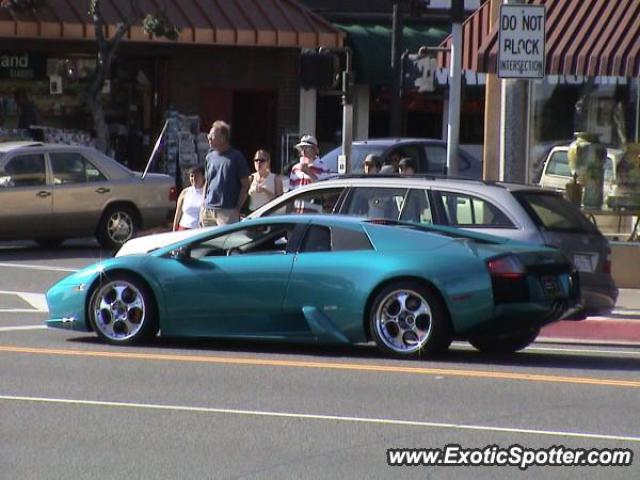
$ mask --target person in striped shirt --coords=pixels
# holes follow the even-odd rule
[[[294,146],[300,154],[300,161],[292,167],[289,179],[289,190],[293,190],[302,186],[310,184],[328,177],[330,172],[319,156],[319,151],[317,139],[312,135],[303,135],[300,142]]]

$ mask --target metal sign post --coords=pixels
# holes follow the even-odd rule
[[[162,139],[168,124],[168,119],[167,119],[164,124],[163,128],[155,143],[154,147],[151,153],[144,171],[141,177],[143,181],[148,171],[156,153],[159,147],[161,140]]]
[[[459,142],[459,134],[461,95],[462,51],[463,46],[462,37],[462,23],[464,16],[464,4],[463,0],[452,0],[451,14],[452,24],[452,33],[451,56],[449,78],[448,116],[447,137],[447,175],[457,176],[459,172],[458,158]]]
[[[545,73],[545,27],[546,17],[544,5],[534,5],[524,4],[523,0],[507,0],[507,3],[500,6],[498,41],[498,57],[497,74],[501,81],[500,156],[499,179],[503,181],[525,182],[527,178],[528,162],[528,98],[529,79],[543,78]]]

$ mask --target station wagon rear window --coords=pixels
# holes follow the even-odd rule
[[[538,192],[526,191],[513,192],[512,194],[530,215],[535,223],[540,227],[548,231],[564,232],[569,233],[596,233],[598,230],[582,213],[577,207],[559,195]]]

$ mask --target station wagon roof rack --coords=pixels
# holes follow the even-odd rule
[[[418,173],[410,175],[405,175],[389,173],[380,173],[369,175],[362,173],[356,173],[354,174],[336,175],[329,178],[330,179],[359,179],[384,178],[399,179],[404,178],[409,179],[413,178],[429,180],[447,180],[471,182],[504,187],[498,182],[459,176],[451,176],[440,174],[434,174]]]

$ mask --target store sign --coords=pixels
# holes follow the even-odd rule
[[[528,79],[543,78],[545,69],[545,5],[504,4],[500,7],[498,63],[497,73],[500,78],[513,78]]]
[[[44,55],[30,52],[12,52],[0,51],[0,78],[4,79],[21,80],[19,79],[30,80],[39,80],[46,79],[46,58]]]

